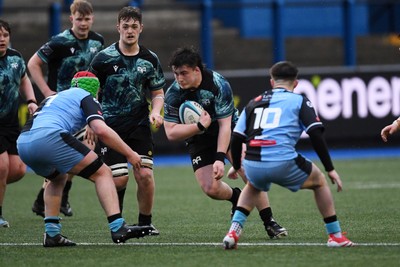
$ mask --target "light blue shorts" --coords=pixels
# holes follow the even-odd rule
[[[312,165],[311,161],[299,155],[296,159],[281,161],[271,161],[265,162],[245,160],[243,162],[244,169],[249,182],[256,188],[262,191],[269,191],[270,187],[272,183],[282,186],[294,192],[298,191],[311,173]]]
[[[56,172],[63,174],[68,172],[84,158],[90,151],[89,149],[69,133],[63,130],[51,129],[37,129],[21,133],[17,141],[17,146],[20,157],[36,174],[46,177],[50,176]]]

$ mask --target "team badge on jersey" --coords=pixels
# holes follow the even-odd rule
[[[138,72],[141,73],[145,73],[146,71],[146,67],[142,67],[138,66],[137,69]]]
[[[195,165],[200,164],[198,163],[202,160],[200,156],[197,156],[196,158],[192,160],[192,163]]]

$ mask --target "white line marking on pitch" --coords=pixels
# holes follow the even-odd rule
[[[347,186],[347,188],[356,189],[396,189],[400,188],[400,183],[379,183],[381,184],[375,183],[371,183],[365,182],[367,183],[353,182],[349,182]]]
[[[120,245],[131,246],[222,246],[222,243],[125,243]],[[239,243],[238,246],[326,246],[326,243]],[[355,246],[400,246],[400,243],[355,243]],[[42,243],[0,243],[0,246],[42,246]],[[113,243],[77,243],[78,246],[113,246],[118,245]]]

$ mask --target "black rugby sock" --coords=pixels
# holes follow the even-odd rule
[[[264,209],[260,211],[259,210],[259,214],[261,219],[264,223],[265,226],[267,226],[270,221],[271,223],[272,215],[272,209],[269,207]]]
[[[64,195],[67,199],[68,197],[68,195],[70,190],[72,186],[72,181],[67,181],[64,187],[63,192],[63,197]]]
[[[232,206],[237,206],[237,204],[241,191],[239,188],[235,187],[236,188],[232,188],[232,195],[230,199],[228,200],[234,205]]]
[[[122,214],[124,200],[124,196],[126,191],[126,188],[122,189],[117,192],[118,196],[120,211]]]
[[[138,220],[138,225],[141,226],[146,225],[150,225],[152,222],[152,215],[150,214],[151,215],[146,215],[139,213]]]
[[[44,188],[41,188],[39,192],[38,193],[36,200],[39,205],[44,206]]]

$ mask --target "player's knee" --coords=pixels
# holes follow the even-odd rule
[[[206,195],[212,199],[217,199],[217,195],[216,195],[215,191],[206,189],[202,191],[206,194]]]
[[[24,163],[20,162],[19,164],[16,164],[12,166],[11,167],[8,174],[7,180],[7,184],[13,183],[18,181],[23,178],[26,172],[26,166]]]
[[[153,171],[150,169],[146,168],[142,168],[138,171],[135,171],[134,174],[135,174],[134,176],[137,183],[143,186],[147,186],[153,184],[154,182]]]
[[[315,188],[319,188],[325,186],[329,185],[327,183],[327,181],[325,175],[321,172],[320,172],[315,182]]]
[[[326,179],[325,175],[321,172],[317,173],[319,174],[314,174],[314,176],[310,177],[308,183],[306,184],[308,189],[317,189],[327,185]]]
[[[118,177],[114,177],[113,180],[117,190],[118,191],[123,189],[126,188],[126,187],[128,183],[129,177],[127,176],[120,176]]]
[[[211,184],[202,184],[201,187],[204,193],[209,197],[213,199],[219,199],[220,192],[220,188],[217,187]]]
[[[9,175],[7,178],[7,184],[10,184],[18,181],[21,180],[24,176],[26,172],[25,170],[25,169],[18,172],[13,175]]]
[[[203,190],[206,194],[206,195],[212,199],[216,199],[217,200],[222,199],[218,196],[220,195],[216,192],[218,191],[213,190],[209,190],[205,191]]]
[[[317,166],[313,164],[311,173],[304,183],[303,184],[301,188],[304,189],[317,189],[323,186],[326,186],[327,184],[325,175],[322,172]]]

